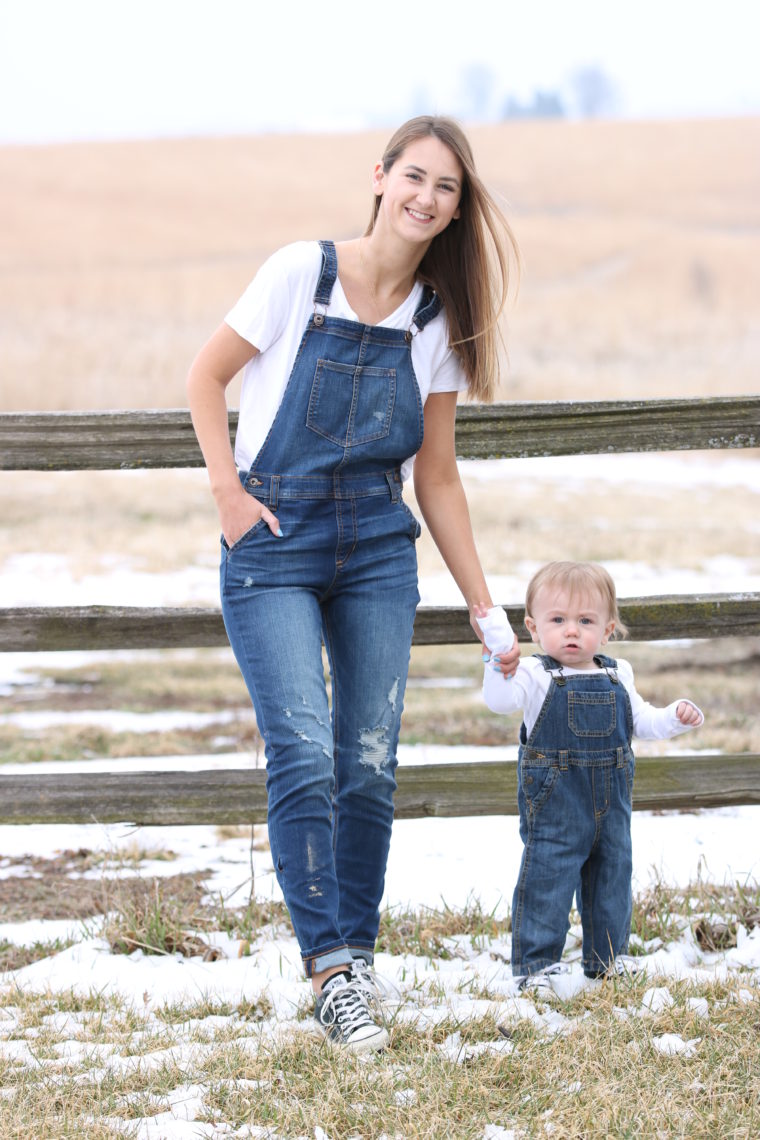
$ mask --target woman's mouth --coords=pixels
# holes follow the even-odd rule
[[[432,215],[420,212],[408,207],[405,208],[408,215],[418,222],[427,223],[432,221]]]

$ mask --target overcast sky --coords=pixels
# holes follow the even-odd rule
[[[568,113],[578,113],[576,73],[583,68],[600,68],[612,83],[605,113],[634,118],[760,114],[760,0],[423,0],[322,0],[33,0],[0,0],[0,143],[304,130],[358,129],[390,125],[422,111],[453,114],[469,121],[501,118],[508,98],[529,104],[536,91],[559,93]]]

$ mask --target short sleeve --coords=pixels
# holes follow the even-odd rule
[[[279,249],[264,262],[243,294],[226,316],[225,321],[234,331],[263,353],[281,336],[287,324],[292,307],[292,282],[303,280],[304,270],[315,272],[318,266],[319,248],[316,243],[298,242]]]
[[[458,356],[447,344],[445,350],[440,361],[436,363],[431,382],[429,393],[449,392],[453,391],[458,392],[466,391],[468,386],[467,379]]]

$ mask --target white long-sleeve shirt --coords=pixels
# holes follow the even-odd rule
[[[526,732],[530,736],[549,689],[552,677],[536,656],[520,661],[514,677],[506,678],[489,663],[484,666],[483,695],[488,708],[495,712],[505,714],[522,710]],[[658,708],[647,702],[636,692],[632,667],[625,659],[617,659],[616,673],[629,695],[633,717],[634,736],[644,740],[667,739],[688,731],[693,727],[699,727],[704,721],[703,712],[691,701],[683,696],[664,708]],[[503,609],[496,607],[489,611],[488,617],[479,621],[492,655],[512,647],[514,636]],[[700,714],[699,724],[694,726],[681,724],[676,715],[676,710],[681,700],[689,704]],[[585,670],[564,666],[562,671],[564,676],[598,673],[599,669]]]

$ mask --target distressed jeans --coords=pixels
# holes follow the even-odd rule
[[[266,745],[269,838],[274,865],[300,946],[307,974],[362,957],[372,962],[394,810],[396,753],[418,592],[415,542],[419,529],[416,520],[385,478],[369,477],[349,481],[345,498],[288,498],[285,481],[277,511],[284,537],[277,538],[260,522],[230,549],[223,548],[221,571],[222,608],[230,641],[253,701],[259,728]],[[326,646],[331,678],[331,708],[322,661],[321,644]]]

